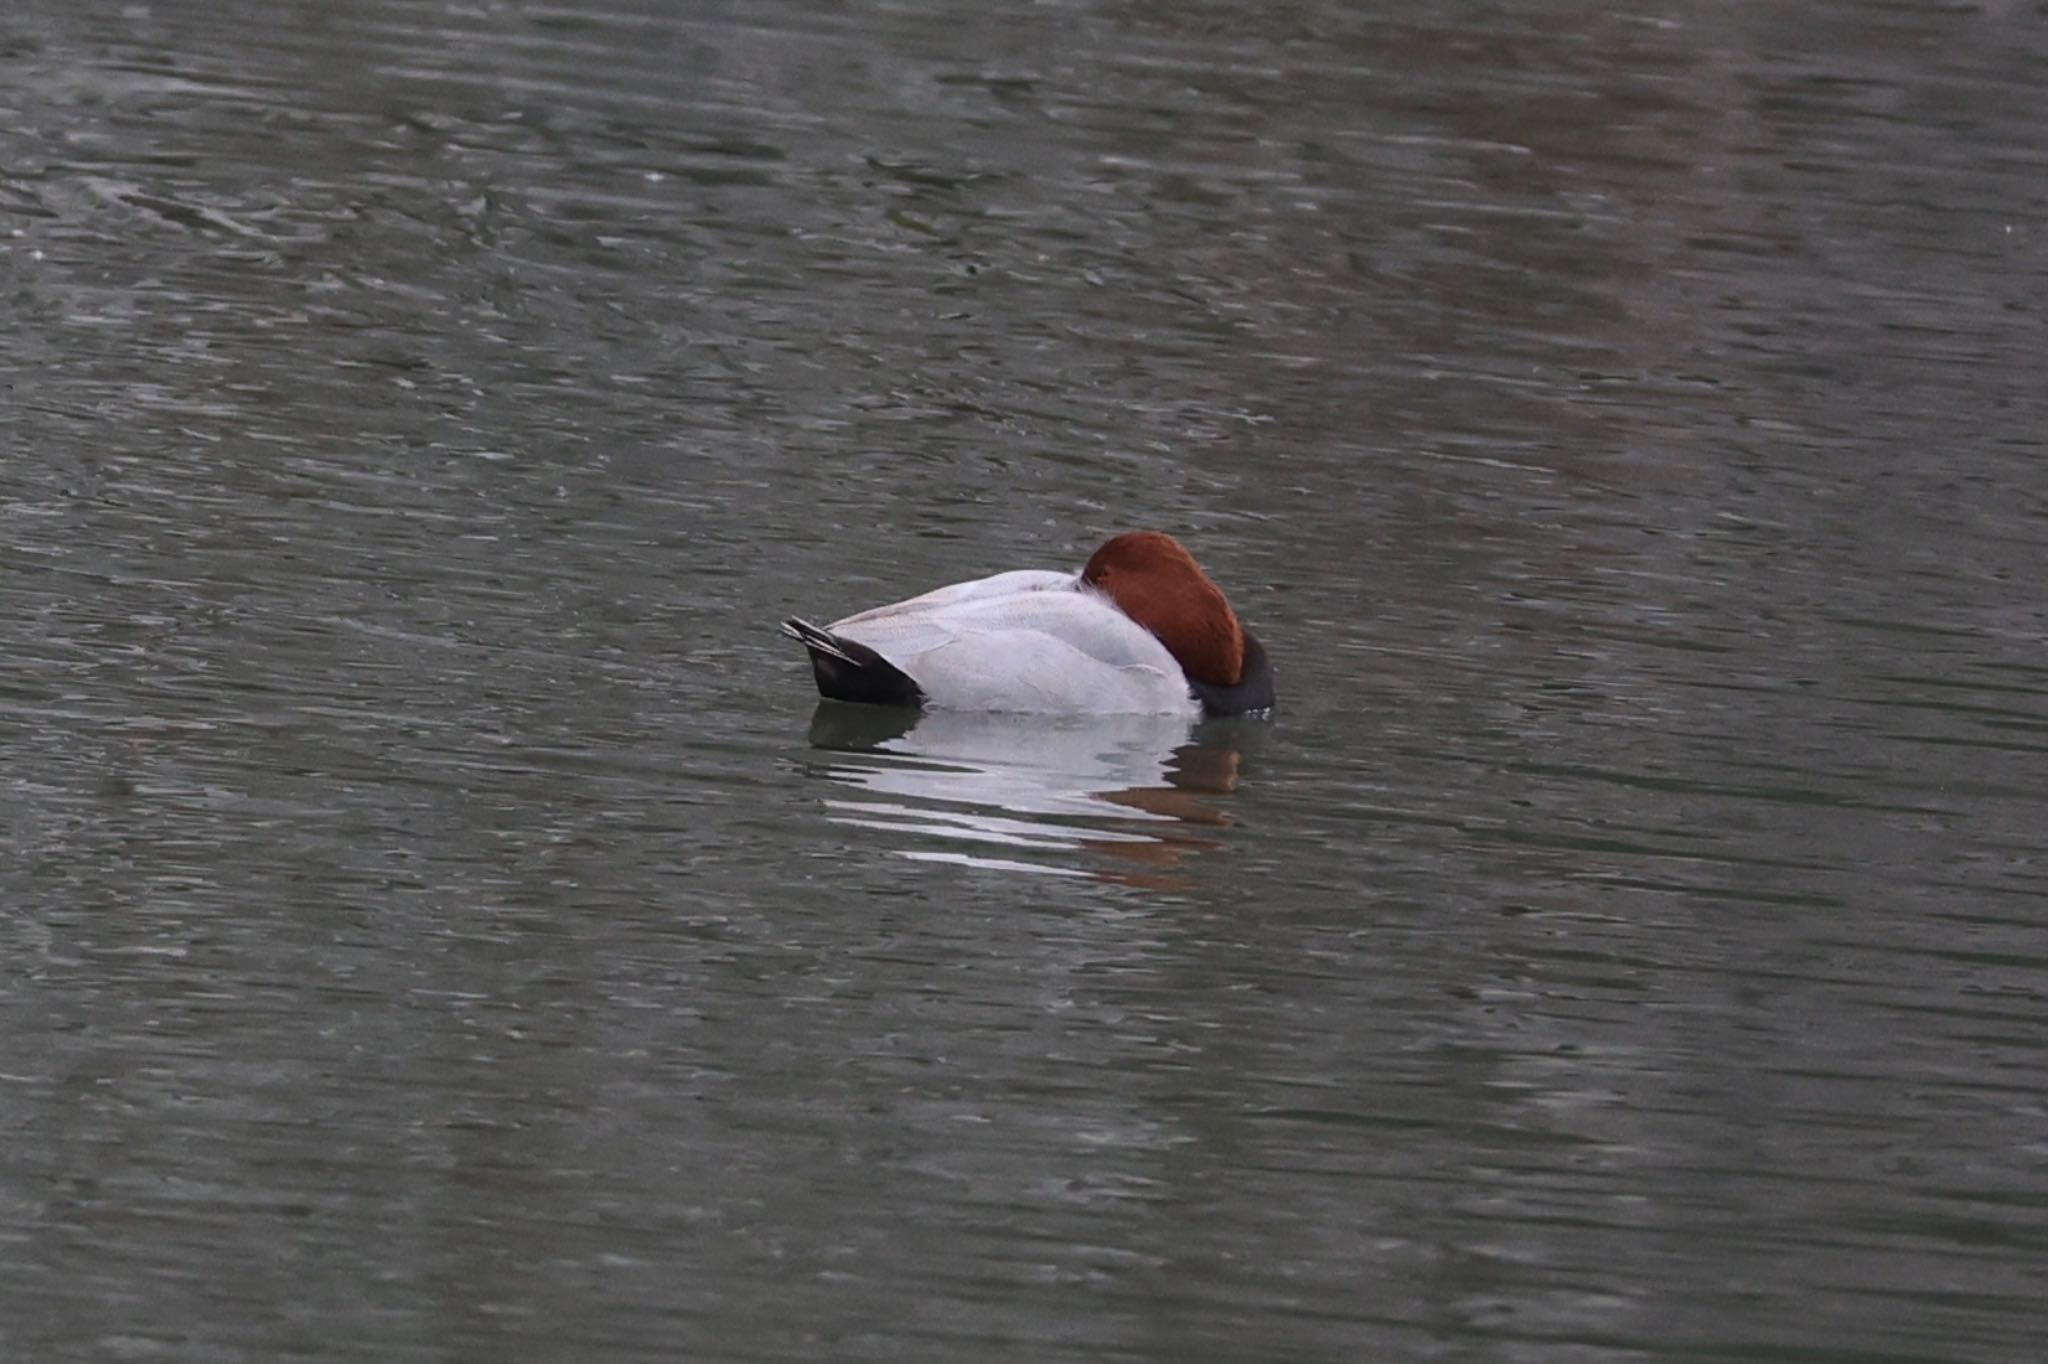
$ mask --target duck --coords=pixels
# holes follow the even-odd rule
[[[864,610],[822,627],[795,616],[782,621],[781,632],[805,645],[820,695],[834,701],[935,710],[1083,715],[1164,714],[1194,718],[1267,712],[1276,704],[1275,671],[1262,644],[1239,620],[1226,597],[1179,541],[1163,531],[1140,530],[1116,534],[1099,546],[1078,572],[1022,568],[945,586],[902,601]]]

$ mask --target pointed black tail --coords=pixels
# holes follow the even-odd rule
[[[782,632],[806,645],[819,691],[826,698],[848,702],[893,706],[920,706],[925,698],[917,684],[906,674],[868,646],[794,617],[782,621]]]

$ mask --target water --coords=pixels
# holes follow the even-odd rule
[[[2048,676],[2043,27],[2021,4],[1277,6],[738,6],[15,1],[0,18],[0,545],[0,1348],[19,1360],[937,1360],[2038,1361],[2046,1348]],[[779,616],[840,612],[997,568],[1076,564],[1106,532],[1135,525],[1186,537],[1277,657],[1283,709],[1270,724],[983,726],[820,710]]]

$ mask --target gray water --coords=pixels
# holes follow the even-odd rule
[[[1977,1361],[2048,1358],[2048,336],[2048,19],[2023,3],[1180,5],[152,0],[8,0],[0,45],[0,1357],[28,1361]],[[777,617],[839,613],[998,568],[1076,565],[1106,533],[1139,525],[1186,538],[1279,660],[1282,707],[1269,722],[1033,724],[822,709]]]

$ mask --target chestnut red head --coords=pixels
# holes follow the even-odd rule
[[[1235,687],[1243,677],[1245,658],[1244,632],[1224,595],[1177,540],[1162,532],[1140,531],[1116,535],[1094,551],[1082,573],[1083,581],[1108,595],[1125,614],[1151,632],[1173,654],[1189,677],[1219,687]]]

